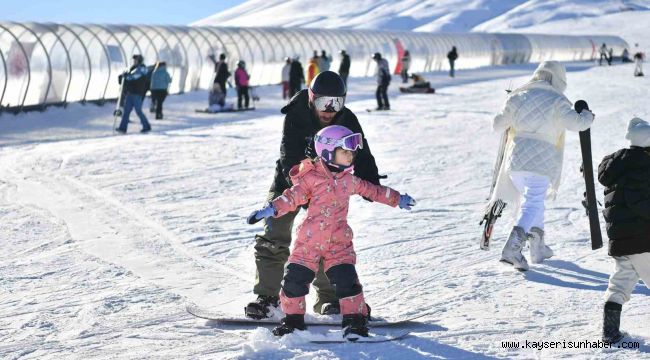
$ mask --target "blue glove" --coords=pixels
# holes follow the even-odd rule
[[[416,200],[407,194],[403,194],[405,195],[400,195],[399,206],[402,209],[411,210],[411,207],[416,205]]]
[[[274,207],[270,202],[266,207],[262,208],[263,209],[253,211],[248,217],[247,219],[247,223],[251,225],[256,223],[263,219],[274,216],[276,213],[276,211]]]

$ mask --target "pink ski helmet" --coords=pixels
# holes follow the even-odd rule
[[[338,125],[331,125],[320,130],[314,137],[315,149],[318,156],[329,165],[340,168],[344,168],[341,165],[334,164],[334,154],[336,149],[340,148],[351,151],[355,151],[363,148],[363,138],[361,133],[354,133],[346,127]]]

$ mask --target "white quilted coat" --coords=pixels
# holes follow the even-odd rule
[[[562,93],[566,85],[563,65],[556,62],[546,62],[541,64],[537,71],[545,71],[553,74],[553,81],[533,80],[512,92],[501,111],[493,119],[493,129],[500,132],[509,129],[510,138],[505,149],[504,162],[501,168],[499,179],[493,198],[516,201],[518,193],[512,191],[513,187],[509,181],[509,174],[513,171],[524,171],[549,177],[551,181],[550,195],[554,195],[559,187],[563,160],[565,130],[582,131],[587,129],[592,125],[594,115],[586,109],[579,115],[573,108],[571,103]]]

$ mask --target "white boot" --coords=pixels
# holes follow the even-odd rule
[[[506,263],[513,265],[517,270],[524,271],[529,269],[528,263],[522,253],[522,250],[527,237],[523,228],[515,226],[511,232],[509,237],[502,251],[502,257],[500,261]]]
[[[530,252],[531,262],[536,264],[541,263],[546,259],[550,258],[554,255],[553,250],[544,243],[544,230],[537,227],[532,227],[528,236],[530,243]]]

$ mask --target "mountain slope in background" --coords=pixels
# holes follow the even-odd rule
[[[489,32],[521,29],[558,20],[593,18],[633,10],[650,10],[650,0],[636,0],[632,1],[618,0],[579,0],[575,1],[555,0],[406,0],[399,1],[385,0],[364,0],[352,2],[341,0],[332,0],[325,3],[318,0],[250,0],[245,3],[195,22],[191,25],[234,26],[265,26],[331,28],[380,29],[446,32],[488,31]]]

